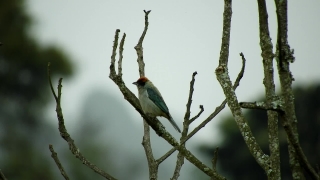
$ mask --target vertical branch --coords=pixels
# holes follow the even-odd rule
[[[232,10],[231,4],[231,0],[225,0],[225,10],[223,18],[223,29],[222,42],[220,54],[219,65],[216,69],[216,75],[219,82],[223,90],[227,100],[228,105],[231,111],[246,144],[250,152],[257,162],[265,171],[265,172],[270,173],[268,163],[270,158],[265,154],[264,154],[253,135],[249,126],[245,119],[240,106],[236,95],[231,82],[230,77],[228,73],[228,60],[230,37],[230,30]]]
[[[293,50],[291,50],[288,41],[287,33],[288,29],[287,8],[287,0],[275,0],[276,9],[278,24],[278,37],[277,42],[276,57],[281,88],[281,93],[284,103],[284,111],[285,111],[282,115],[283,122],[282,123],[285,130],[287,134],[289,155],[290,160],[289,161],[293,176],[293,179],[299,179],[304,178],[303,172],[300,165],[315,179],[319,179],[319,176],[314,169],[309,163],[306,157],[303,152],[301,147],[299,143],[297,127],[297,120],[295,112],[294,97],[292,87],[292,83],[294,79],[290,70],[290,63],[293,63],[295,59],[293,55]]]
[[[197,71],[192,74],[192,79],[190,83],[190,86],[189,95],[186,107],[186,112],[184,117],[183,128],[181,135],[180,142],[181,146],[184,146],[185,148],[185,143],[181,143],[187,138],[189,127],[189,125],[194,121],[190,121],[190,117],[191,111],[190,111],[192,103],[192,98],[194,90],[195,76],[197,75]],[[180,174],[181,169],[183,164],[184,164],[184,157],[182,153],[180,151],[177,156],[177,159],[175,168],[173,176],[171,179],[172,180],[177,180]],[[201,113],[204,111],[199,112]],[[198,118],[200,116],[199,114]],[[203,110],[203,106],[202,109]],[[196,119],[195,117],[194,119]]]
[[[152,180],[156,180],[157,178],[158,172],[158,168],[159,164],[156,161],[153,155],[152,146],[151,148],[150,133],[150,128],[147,122],[144,119],[144,124],[143,122],[144,128],[144,134],[142,142],[147,159],[149,171],[149,179]]]
[[[111,58],[110,73],[109,77],[117,76],[116,72],[114,66],[115,68],[116,56],[116,51],[118,46],[118,42],[120,30],[118,28],[115,33],[114,41],[113,45]]]
[[[158,175],[158,164],[155,159],[153,155],[150,138],[150,128],[148,124],[144,118],[143,122],[144,128],[144,133],[143,137],[142,144],[144,148],[147,159],[149,171],[149,176],[150,180],[156,180]],[[149,22],[148,21],[148,16],[151,11],[145,11],[144,9],[145,17],[145,26],[142,34],[135,48],[137,55],[137,60],[139,68],[139,73],[140,77],[145,76],[145,64],[143,58],[143,48],[142,44],[148,29]]]
[[[223,65],[227,66],[228,62],[229,50],[230,34],[231,30],[231,26],[232,8],[232,0],[223,0],[225,1],[223,17],[223,28],[222,39],[220,55],[219,61],[219,65]]]
[[[142,44],[144,39],[149,25],[148,16],[151,11],[152,10],[146,11],[144,9],[145,17],[145,25],[144,30],[139,40],[137,46],[136,44],[135,49],[137,53],[137,61],[139,65],[139,71],[140,77],[143,76],[145,76],[145,68],[144,70],[145,64],[143,60],[143,49]]]
[[[122,76],[122,68],[123,52],[124,48],[123,48],[126,36],[126,34],[124,33],[120,43],[119,51],[119,55],[118,68],[118,74],[121,78]]]
[[[211,163],[212,161],[212,165],[213,171],[217,171],[216,168],[216,166],[218,158],[218,152],[219,148],[217,147],[214,152],[214,158],[213,156]],[[211,177],[211,180],[214,180],[214,177]]]
[[[68,143],[69,147],[69,149],[76,158],[80,160],[83,164],[87,166],[94,171],[107,179],[112,180],[116,180],[116,178],[105,172],[85,158],[82,154],[79,149],[74,142],[69,133],[68,133],[64,123],[64,118],[61,105],[62,85],[62,78],[59,79],[58,88],[58,93],[56,94],[52,85],[51,77],[50,72],[50,63],[48,63],[48,67],[47,73],[50,86],[51,90],[56,102],[56,111],[58,122],[58,127],[61,137]]]
[[[54,150],[52,145],[50,143],[49,148],[52,154],[51,155],[51,156],[54,160],[60,172],[65,179],[65,180],[69,180],[69,178],[62,165],[61,164],[56,152]]]
[[[268,19],[267,9],[265,0],[258,0],[259,22],[260,46],[262,51],[261,55],[263,59],[264,77],[263,84],[264,82],[265,89],[266,103],[270,104],[275,101],[276,93],[275,95],[275,90],[273,64],[273,58],[274,56],[273,51],[273,47],[270,36],[269,32]],[[268,121],[268,132],[269,144],[270,156],[271,172],[268,177],[268,179],[281,179],[280,166],[280,154],[278,132],[278,116],[277,112],[269,110],[267,111]]]

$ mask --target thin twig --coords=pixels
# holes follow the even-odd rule
[[[62,82],[62,78],[59,79],[58,90],[58,95],[56,99],[55,97],[56,103],[56,111],[58,120],[59,130],[61,137],[68,143],[70,151],[74,154],[76,158],[77,158],[84,164],[94,171],[107,179],[111,180],[115,180],[117,179],[102,170],[95,165],[93,164],[85,158],[75,144],[74,141],[68,133],[64,123],[64,119],[61,106],[61,100]],[[50,86],[53,91],[52,94],[55,95],[52,85],[52,83],[50,83]],[[51,77],[49,72],[48,74],[49,82],[51,82]],[[48,64],[48,69],[50,68],[50,64]],[[50,70],[47,71],[50,72]]]
[[[69,178],[62,165],[63,164],[61,164],[56,152],[55,152],[53,147],[50,143],[49,148],[51,152],[51,156],[54,160],[60,172],[64,178],[64,179],[69,180]]]
[[[172,155],[173,152],[175,152],[176,148],[174,147],[165,154],[158,159],[157,158],[157,163],[160,164],[171,155]]]
[[[137,53],[137,61],[139,65],[139,71],[140,77],[143,76],[145,76],[145,68],[144,70],[145,64],[143,60],[143,49],[142,44],[144,39],[147,32],[148,27],[149,25],[148,16],[151,11],[152,10],[146,11],[144,9],[145,17],[145,25],[144,30],[140,38],[139,39],[138,43],[135,47],[135,49]]]
[[[195,76],[197,75],[197,71],[192,74],[192,79],[190,83],[189,94],[186,107],[186,112],[184,118],[183,126],[183,130],[181,134],[180,143],[185,139],[188,133],[189,127],[189,126],[192,121],[189,120],[191,112],[190,109],[191,109],[192,101],[193,94],[194,90]],[[180,151],[177,156],[177,159],[175,169],[172,177],[171,180],[176,180],[179,178],[181,169],[183,164],[184,164],[184,157],[182,153]],[[166,158],[162,158],[163,161]],[[185,144],[182,145],[185,147]],[[159,161],[157,160],[157,162],[161,162]]]
[[[111,74],[110,75],[116,74],[115,67],[114,69],[116,58],[116,52],[118,44],[118,40],[120,31],[118,28],[115,33],[114,41],[113,46],[112,52],[111,59],[110,71],[113,71],[109,73]]]
[[[54,90],[51,79],[50,74],[50,64],[52,63],[48,62],[47,73],[48,78],[51,91],[56,101],[58,100],[58,98]]]
[[[7,179],[3,173],[2,172],[0,168],[0,180],[7,180]]]
[[[221,104],[217,107],[216,108],[212,114],[211,114],[187,136],[180,144],[182,144],[186,142],[187,141],[201,129],[207,124],[223,110],[227,102],[226,98]],[[245,67],[246,60],[245,60],[244,56],[243,56],[242,61],[242,67],[237,77],[233,86],[234,91],[238,87],[243,76],[244,75]],[[166,159],[168,157],[174,152],[178,149],[175,147],[174,147],[170,150],[160,158],[156,161],[159,161],[160,163]],[[243,55],[242,52],[240,55],[242,54]],[[201,106],[200,107],[201,109]]]
[[[245,69],[246,60],[244,55],[241,51],[240,55],[242,60],[242,67],[237,77],[233,86],[234,91],[240,84],[240,81],[243,77]]]
[[[199,106],[200,110],[199,113],[192,118],[190,119],[188,123],[190,124],[195,120],[200,117],[200,115],[204,112],[204,108],[203,105],[201,105]]]
[[[190,111],[192,103],[192,98],[194,90],[195,77],[197,74],[197,72],[195,71],[192,76],[192,81],[191,79],[189,93],[187,104],[186,106],[187,108],[184,119],[187,120],[185,119],[189,120],[191,112]]]
[[[119,55],[118,68],[118,74],[121,78],[122,76],[122,68],[123,52],[124,48],[123,48],[126,36],[126,34],[124,33],[120,43],[119,51]]]
[[[219,148],[217,147],[214,152],[214,156],[211,161],[212,163],[212,167],[214,171],[218,171],[216,170],[216,166],[218,158],[218,152]],[[216,178],[212,177],[211,176],[211,180],[214,180]]]
[[[261,110],[274,111],[282,113],[284,112],[282,106],[281,102],[277,101],[271,104],[269,104],[265,102],[241,102],[238,104],[242,107],[240,108],[253,109],[257,109]]]
[[[145,16],[145,23],[144,30],[140,38],[139,37],[138,45],[141,45],[141,47],[144,39],[149,25],[148,16],[151,11],[151,10],[148,11],[144,10]]]

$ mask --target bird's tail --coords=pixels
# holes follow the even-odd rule
[[[170,122],[176,130],[180,133],[181,133],[181,131],[178,126],[175,122],[171,116],[170,115],[169,120]]]

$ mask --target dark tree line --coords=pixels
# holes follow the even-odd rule
[[[235,123],[231,117],[221,120],[219,129],[222,134],[223,139],[221,144],[215,145],[220,147],[219,158],[224,160],[219,161],[219,169],[227,178],[241,180],[254,179],[266,179],[265,174],[261,168],[257,166],[255,161],[250,154]],[[301,145],[311,164],[319,164],[320,160],[320,84],[316,85],[311,85],[308,87],[298,87],[294,90],[297,118],[301,121],[298,121],[299,138],[300,138]],[[266,112],[259,110],[248,110],[245,115],[247,118],[249,123],[252,128],[253,133],[256,137],[258,142],[264,151],[268,152],[268,135],[266,127],[267,125],[267,117]],[[285,132],[280,125],[279,130],[281,165],[281,176],[283,180],[292,179],[291,173],[289,165],[288,151]],[[215,146],[203,145],[198,149],[206,155],[208,159],[212,158]],[[306,179],[312,179],[308,175]]]

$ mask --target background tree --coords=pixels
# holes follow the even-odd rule
[[[216,146],[220,146],[219,157],[219,170],[229,179],[265,179],[265,174],[262,169],[258,166],[248,150],[236,125],[231,117],[227,117],[220,122],[219,129],[223,136],[221,143],[217,144],[213,146],[204,144],[199,147],[199,151],[205,155],[207,160],[208,159],[212,158],[213,153]],[[320,85],[314,85],[309,87],[296,87],[294,91],[297,116],[300,121],[298,121],[298,127],[301,144],[311,164],[316,164],[320,162],[320,153],[313,153],[316,152],[320,152],[320,120],[319,116],[320,102]],[[259,144],[264,151],[268,152],[268,134],[266,129],[267,123],[267,117],[265,112],[260,110],[248,110],[245,115]],[[285,131],[279,127],[279,133],[281,161],[281,179],[285,180],[288,179],[292,179],[291,173],[288,161],[289,161]],[[306,179],[312,179],[308,175]]]
[[[46,123],[44,111],[47,104],[50,98],[48,88],[48,83],[46,75],[46,70],[47,62],[54,62],[54,67],[53,76],[62,75],[66,78],[72,74],[72,66],[68,57],[62,50],[55,46],[42,47],[30,33],[30,28],[32,24],[32,19],[26,11],[24,0],[12,0],[8,1],[0,1],[0,41],[3,45],[0,48],[0,128],[0,168],[10,180],[27,179],[53,179],[53,175],[50,160],[40,146],[43,142],[47,142],[52,140],[50,135],[53,129]]]

